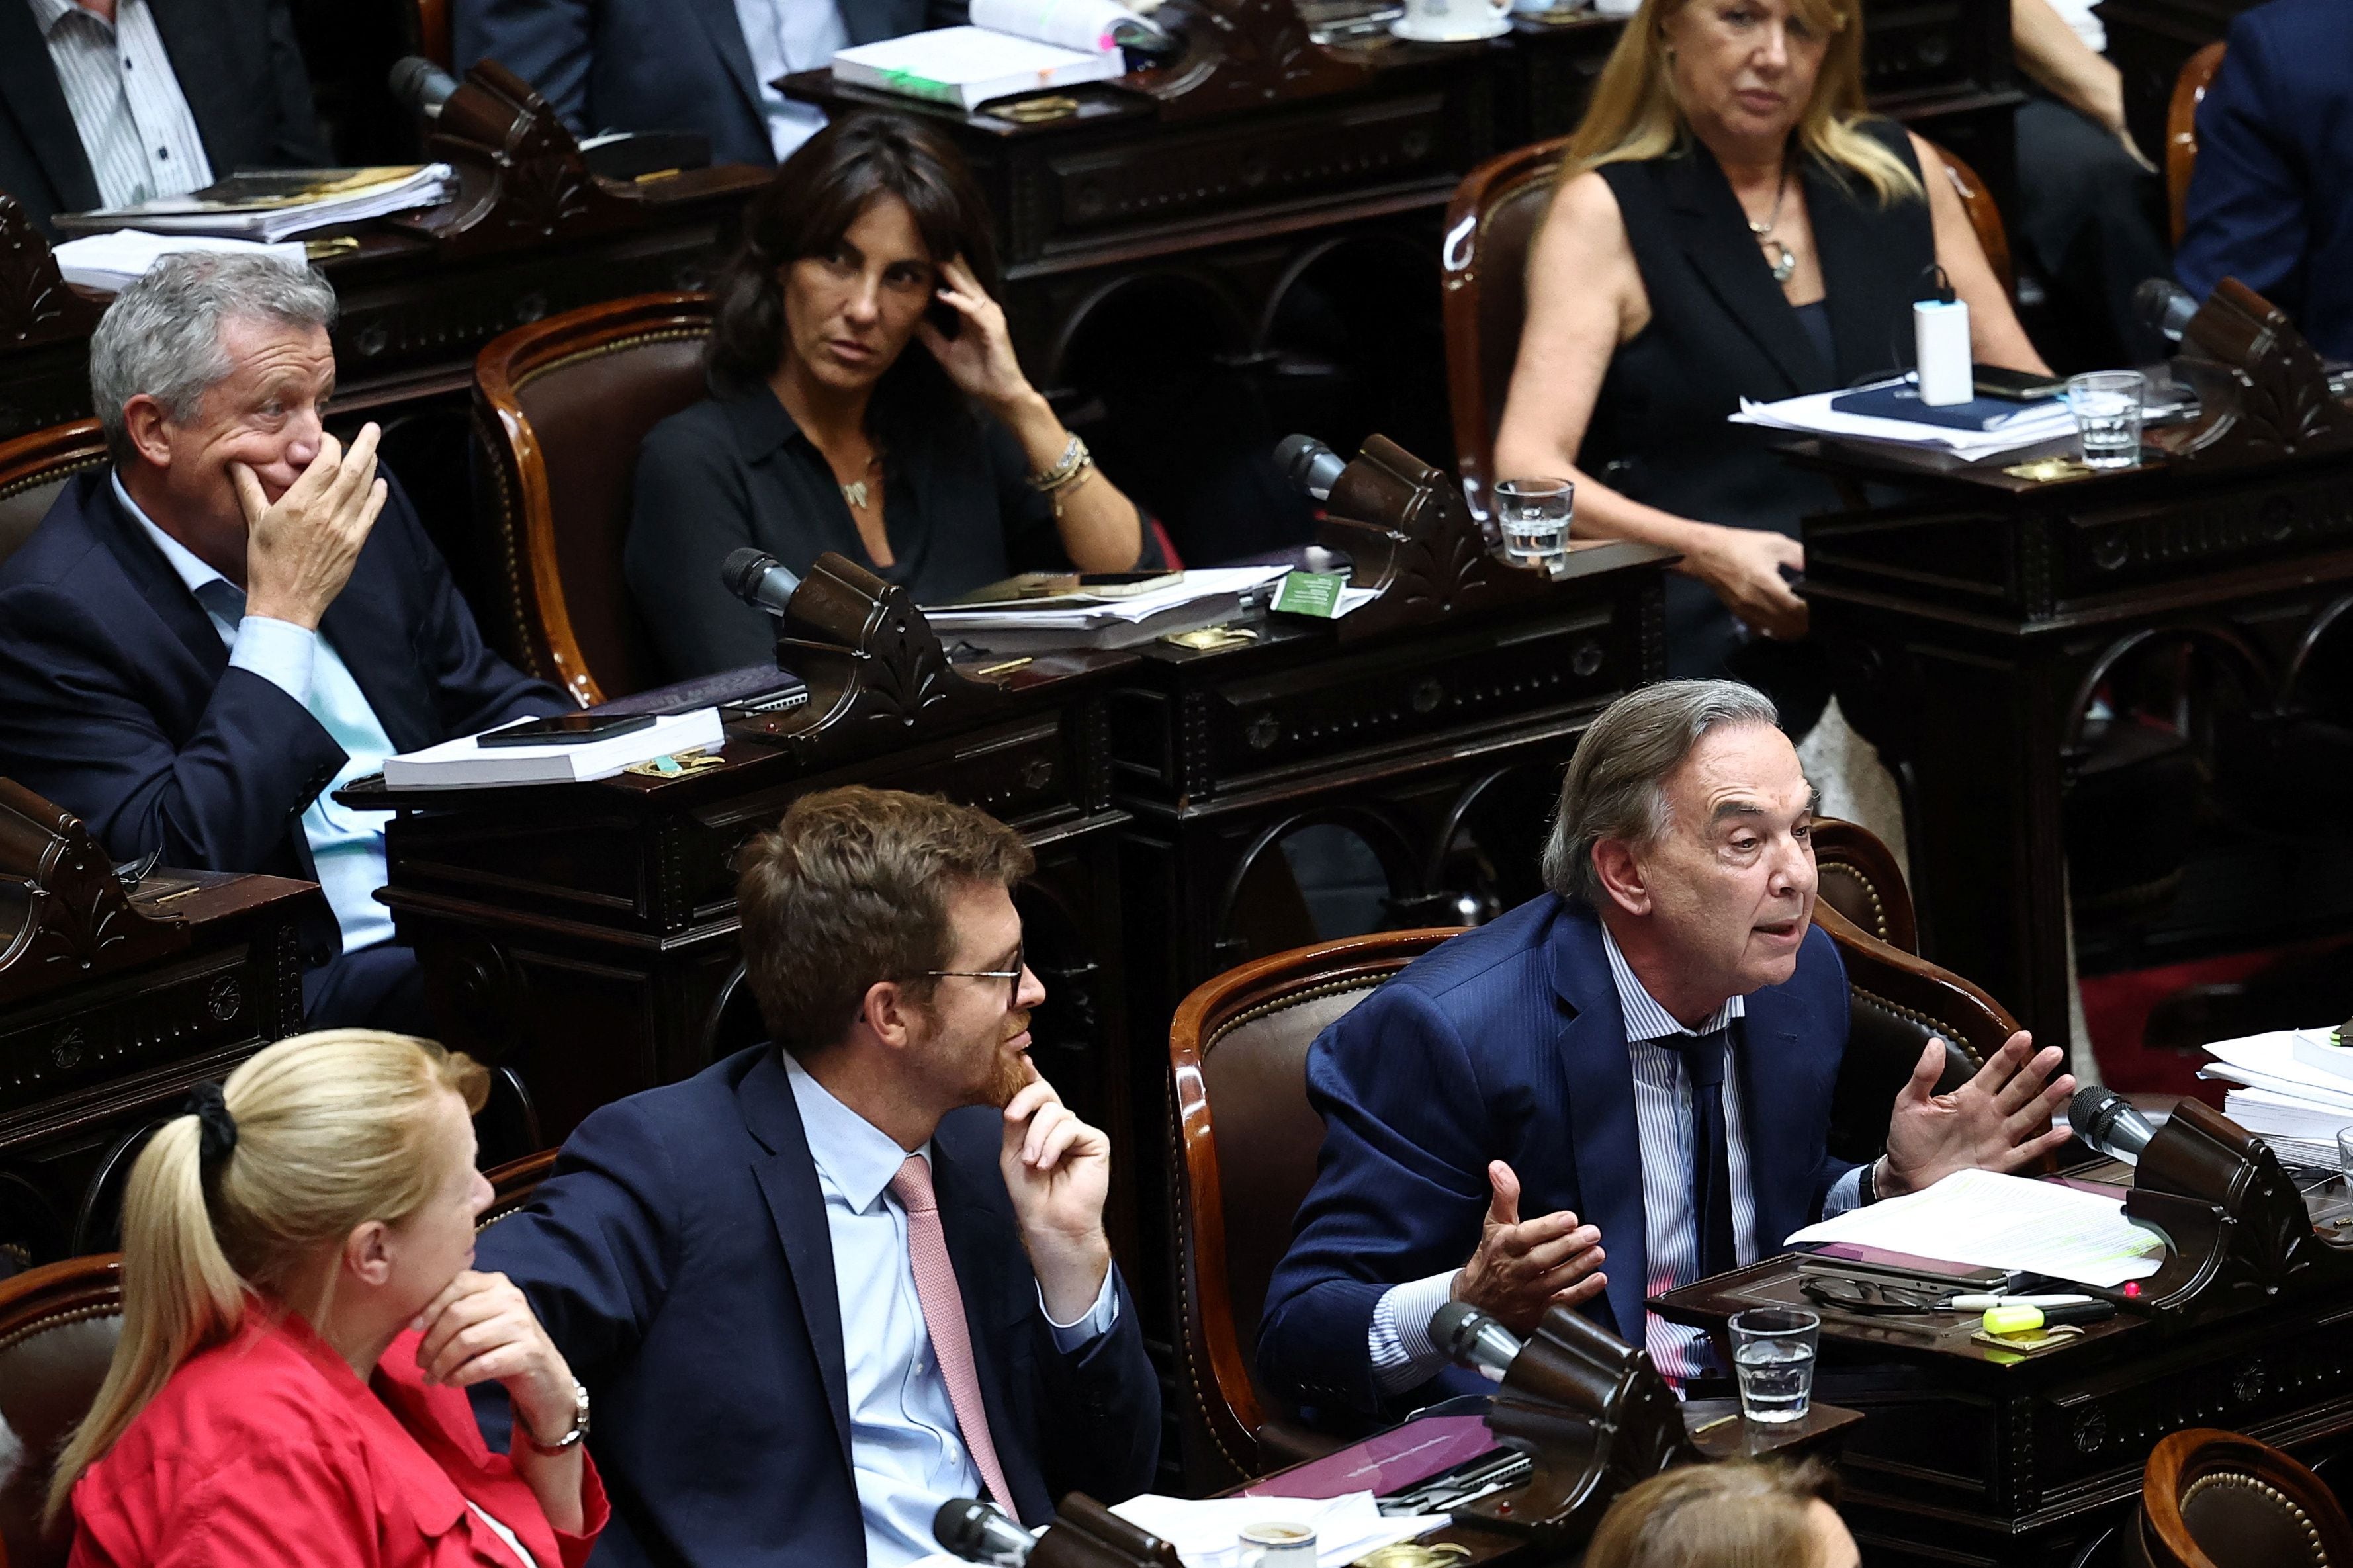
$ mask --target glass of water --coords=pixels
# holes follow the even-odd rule
[[[1556,578],[1566,570],[1567,539],[1573,509],[1574,485],[1567,479],[1541,478],[1503,480],[1493,487],[1493,500],[1506,562],[1515,566],[1542,571]]]
[[[1744,1415],[1751,1422],[1776,1424],[1800,1421],[1808,1415],[1815,1370],[1820,1319],[1811,1311],[1790,1309],[1755,1309],[1736,1315],[1730,1320],[1736,1379]]]
[[[2137,371],[2106,371],[2078,374],[2069,379],[2064,397],[2077,422],[2084,463],[2094,469],[2118,469],[2138,465],[2144,412],[2147,386],[2147,378]]]

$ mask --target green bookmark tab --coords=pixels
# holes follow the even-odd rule
[[[1276,610],[1331,619],[1336,613],[1342,588],[1347,580],[1347,574],[1339,573],[1321,574],[1293,570],[1283,579],[1272,605]]]

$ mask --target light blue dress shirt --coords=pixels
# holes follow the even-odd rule
[[[332,794],[353,780],[381,771],[392,742],[346,665],[321,633],[283,621],[243,613],[244,594],[149,519],[132,500],[117,473],[111,482],[120,503],[135,519],[208,615],[229,650],[229,664],[268,679],[306,709],[346,753],[346,763],[302,814],[301,826],[315,863],[317,879],[340,924],[345,952],[389,941],[395,935],[390,911],[373,897],[386,882],[383,813],[357,813],[333,802]]]
[[[823,1196],[841,1309],[854,1479],[861,1507],[871,1568],[898,1568],[941,1550],[931,1527],[937,1509],[946,1500],[980,1495],[981,1482],[962,1438],[944,1381],[938,1373],[920,1303],[908,1247],[905,1211],[888,1188],[909,1152],[838,1100],[786,1053],[784,1058]],[[1119,1304],[1109,1269],[1098,1297],[1085,1315],[1068,1326],[1048,1319],[1057,1347],[1069,1354],[1114,1326]],[[914,1152],[931,1161],[928,1142]]]
[[[1603,924],[1604,947],[1626,1027],[1641,1162],[1648,1297],[1689,1282],[1697,1275],[1698,1244],[1691,1201],[1694,1142],[1692,1106],[1680,1051],[1662,1040],[1711,1034],[1745,1016],[1745,996],[1733,996],[1696,1028],[1684,1026],[1650,994]],[[1429,1340],[1430,1317],[1450,1299],[1455,1269],[1393,1287],[1377,1300],[1368,1333],[1368,1347],[1377,1383],[1388,1393],[1399,1393],[1430,1377],[1447,1360]],[[1725,1095],[1724,1103],[1736,1258],[1745,1267],[1760,1255],[1741,1094]],[[1710,1364],[1705,1333],[1646,1313],[1644,1342],[1657,1369],[1672,1379],[1687,1379]],[[1859,1204],[1860,1170],[1842,1176],[1826,1198],[1825,1215],[1842,1213]],[[1737,1084],[1737,1073],[1727,1073],[1726,1084]]]
[[[826,123],[824,112],[813,105],[788,100],[771,84],[783,75],[828,66],[835,52],[849,46],[849,37],[835,0],[734,0],[734,8],[750,58],[764,116],[776,159],[781,163]]]

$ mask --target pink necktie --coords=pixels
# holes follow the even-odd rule
[[[928,1165],[921,1156],[909,1155],[889,1186],[907,1212],[909,1249],[921,1310],[964,1441],[991,1498],[1008,1510],[1015,1507],[993,1445],[977,1377],[963,1303],[945,1241]]]

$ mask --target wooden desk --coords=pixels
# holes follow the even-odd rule
[[[323,900],[315,885],[263,876],[155,870],[128,894],[79,820],[11,782],[0,779],[0,1248],[32,1265],[113,1247],[123,1182],[149,1129],[175,1110],[192,1083],[219,1077],[262,1046],[300,1028],[302,1012],[298,926]]]
[[[2091,752],[2084,726],[2095,687],[2128,658],[2165,645],[2196,652],[2240,684],[2255,730],[2342,710],[2343,691],[2322,687],[2332,626],[2341,638],[2353,564],[2353,455],[2306,458],[2219,475],[2154,462],[2139,469],[2047,485],[1978,469],[1946,476],[1799,443],[1797,460],[1845,479],[1900,481],[1903,498],[1890,504],[1807,520],[1804,537],[1813,632],[1831,653],[1841,706],[1896,773],[1905,790],[1913,885],[1926,953],[2000,997],[2044,1043],[2069,1039],[2063,805]],[[2210,891],[2182,900],[2134,939],[2139,961],[2258,946],[2353,927],[2353,902],[2342,890],[2353,862],[2316,820],[2301,831],[2292,813],[2224,843],[2208,837],[2182,847]]]

